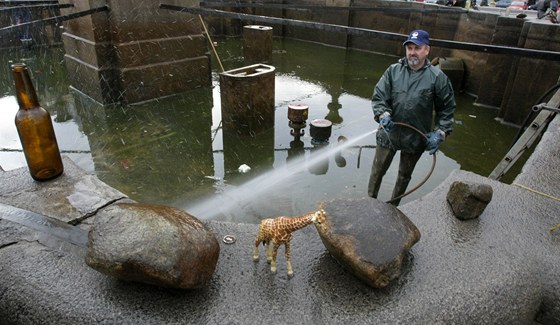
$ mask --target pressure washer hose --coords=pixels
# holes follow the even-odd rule
[[[436,164],[436,155],[435,152],[432,156],[433,158],[431,167],[427,175],[415,186],[410,190],[390,200],[386,201],[386,203],[390,203],[394,201],[402,198],[412,193],[422,186],[431,176],[435,168]],[[425,139],[427,140],[427,138],[425,134],[415,127],[409,124],[400,122],[394,122],[395,125],[398,125],[406,127],[413,130],[419,134]]]

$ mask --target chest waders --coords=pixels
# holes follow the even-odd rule
[[[412,189],[407,192],[406,191],[416,164],[424,152],[416,153],[408,153],[401,151],[398,175],[393,191],[391,200],[386,202],[397,206],[402,198],[413,192],[423,185],[429,178],[435,169],[436,159],[435,152],[433,155],[432,165],[430,170],[426,177],[417,185]],[[396,149],[377,146],[371,173],[368,185],[368,194],[370,197],[377,198],[381,183],[383,178],[391,164],[396,153]],[[412,129],[426,139],[426,135],[416,128],[406,123],[398,122],[394,122],[395,125],[400,125]]]

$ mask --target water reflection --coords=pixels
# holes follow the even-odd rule
[[[178,206],[202,218],[254,223],[270,215],[296,215],[317,207],[321,201],[337,198],[365,197],[374,152],[375,136],[371,133],[377,126],[373,119],[369,98],[377,80],[389,64],[395,62],[397,58],[335,48],[285,39],[274,41],[273,64],[276,68],[274,127],[257,134],[242,138],[221,132],[220,92],[217,72],[213,76],[213,87],[128,107],[114,106],[104,107],[75,91],[69,85],[61,48],[36,49],[32,52],[16,51],[1,53],[0,83],[4,90],[0,103],[0,164],[5,170],[26,166],[13,121],[17,107],[13,92],[13,82],[9,73],[9,62],[26,61],[32,72],[41,104],[51,112],[61,150],[87,171],[94,173],[103,181],[138,201]],[[404,199],[402,203],[422,197],[443,181],[452,170],[460,168],[487,176],[505,153],[517,129],[500,125],[494,118],[496,112],[472,106],[473,98],[458,93],[457,123],[455,132],[441,148],[433,175],[423,187]],[[288,104],[301,101],[310,107],[308,120],[325,119],[333,122],[331,140],[324,148],[332,151],[322,159],[319,165],[306,165],[320,153],[312,143],[308,127],[300,138],[294,140],[288,120]],[[218,40],[218,50],[227,71],[244,66],[241,41],[236,39]],[[396,159],[383,181],[379,199],[388,200],[394,184],[398,163]],[[414,186],[428,173],[433,160],[427,153],[419,162],[410,185]],[[336,139],[342,136],[349,140],[364,137],[340,152]],[[237,172],[241,164],[250,165],[251,171],[245,174]],[[251,183],[258,175],[264,180],[260,183]],[[228,206],[224,212],[218,208]]]
[[[182,193],[192,192],[212,184],[212,180],[205,177],[213,174],[211,89],[202,89],[191,93],[162,99],[145,104],[126,107],[104,107],[82,97],[76,96],[75,101],[81,129],[88,137],[92,153],[96,173],[100,179],[110,184],[117,184],[115,187],[139,201],[156,203],[173,201]]]

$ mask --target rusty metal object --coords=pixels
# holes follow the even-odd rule
[[[289,133],[297,139],[304,135],[304,128],[307,126],[306,121],[308,117],[308,112],[309,106],[303,103],[293,103],[288,105],[288,111],[289,127],[293,129]]]
[[[325,119],[314,119],[310,124],[310,134],[312,138],[312,142],[317,144],[328,143],[330,137],[332,132],[332,122]]]

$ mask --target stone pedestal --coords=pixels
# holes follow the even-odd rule
[[[222,124],[225,136],[227,134],[249,135],[263,132],[263,131],[274,127],[275,73],[275,68],[271,66],[263,64],[257,64],[227,71],[220,74],[221,109],[222,115]]]
[[[237,170],[238,166],[242,164],[263,166],[273,161],[274,151],[275,91],[275,68],[271,66],[262,64],[256,64],[220,73],[221,106],[225,169],[228,171]]]
[[[246,64],[265,63],[272,63],[272,39],[273,31],[272,27],[255,25],[249,25],[243,27],[243,47],[244,59]]]

